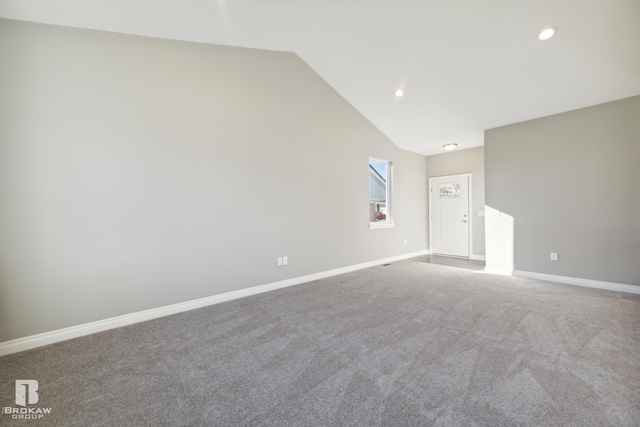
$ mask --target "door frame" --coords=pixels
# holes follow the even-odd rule
[[[433,190],[432,181],[437,179],[450,178],[454,179],[457,178],[466,177],[468,182],[468,210],[469,214],[468,229],[468,257],[457,257],[457,258],[473,259],[473,247],[472,245],[473,241],[472,237],[473,233],[472,208],[473,204],[472,189],[472,173],[464,173],[462,174],[445,175],[429,177],[428,182],[429,201],[428,206],[428,245],[430,254],[433,254],[432,233],[432,204]],[[455,255],[441,255],[444,256],[448,256],[455,257]]]

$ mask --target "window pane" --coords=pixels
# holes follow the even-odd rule
[[[460,184],[456,183],[449,183],[447,184],[443,184],[439,185],[439,198],[443,199],[444,198],[460,198]]]
[[[369,162],[369,222],[388,222],[388,212],[389,178],[389,162],[370,159]]]

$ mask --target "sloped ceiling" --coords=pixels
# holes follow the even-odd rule
[[[483,130],[640,94],[640,0],[630,0],[313,0],[0,0],[0,17],[51,24],[178,40],[293,52],[308,64],[400,148],[426,155],[441,153],[444,142],[457,142],[462,149],[483,145]],[[537,40],[538,32],[548,24],[559,28],[558,35],[547,41]],[[393,94],[400,87],[406,93],[400,99]]]

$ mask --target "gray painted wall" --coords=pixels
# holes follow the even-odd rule
[[[2,20],[0,26],[0,207],[0,341],[7,340],[179,302],[426,249],[426,177],[424,157],[398,149],[294,54],[204,45]],[[394,229],[368,229],[368,161],[370,156],[394,161]],[[290,265],[277,268],[276,257],[288,255]]]
[[[635,285],[640,285],[640,189],[640,96],[485,131],[486,204],[513,217],[515,224],[515,269],[525,271]],[[550,261],[550,252],[559,252],[559,262]]]
[[[478,215],[480,211],[484,211],[485,190],[484,185],[484,147],[478,147],[469,149],[440,154],[426,157],[426,162],[427,174],[429,178],[434,177],[467,173],[472,173],[472,194],[470,215],[472,231],[472,255],[479,256],[485,256],[485,235],[484,218]]]

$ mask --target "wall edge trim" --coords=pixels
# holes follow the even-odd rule
[[[524,271],[518,270],[514,270],[512,274],[518,277],[547,281],[571,285],[594,288],[598,289],[621,292],[635,294],[640,294],[640,286],[610,282],[601,281],[564,276],[553,275],[549,274]]]
[[[419,256],[429,254],[428,249],[409,253],[320,272],[238,290],[173,304],[113,317],[60,329],[6,341],[0,343],[0,356],[7,355],[40,347],[120,327],[179,313],[216,304],[287,287],[346,273]]]

